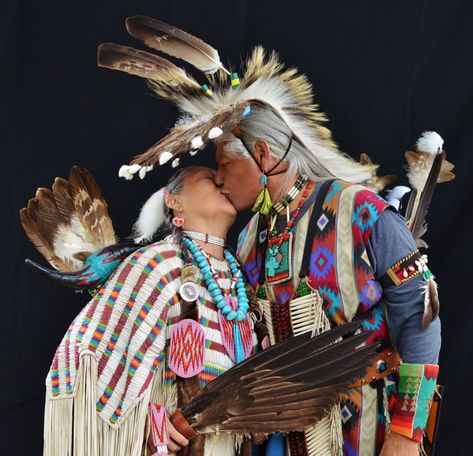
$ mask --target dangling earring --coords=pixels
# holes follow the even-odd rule
[[[179,228],[182,227],[182,226],[184,222],[184,217],[178,215],[172,218],[172,223],[174,226]]]
[[[266,216],[270,211],[272,207],[272,203],[271,198],[269,192],[267,188],[267,175],[264,170],[260,180],[263,187],[258,196],[252,208],[252,212],[258,212]]]

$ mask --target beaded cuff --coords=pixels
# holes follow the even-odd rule
[[[395,432],[416,441],[421,441],[428,417],[436,384],[439,367],[439,365],[402,363],[400,367],[400,378],[398,392],[398,396],[391,422],[391,432]]]

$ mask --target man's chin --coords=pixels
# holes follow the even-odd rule
[[[254,203],[250,202],[244,202],[240,200],[237,199],[239,198],[234,199],[231,195],[227,195],[227,198],[236,210],[238,212],[240,212],[251,209]]]

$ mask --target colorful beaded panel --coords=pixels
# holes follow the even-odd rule
[[[423,435],[423,431],[426,425],[436,385],[439,367],[438,365],[422,364],[415,364],[403,363],[400,367],[400,378],[398,390],[398,398],[392,418],[391,425],[391,431],[405,436],[416,441],[421,441]]]

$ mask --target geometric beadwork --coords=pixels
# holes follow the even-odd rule
[[[179,376],[185,378],[189,378],[194,376],[203,370],[204,366],[204,358],[205,336],[203,329],[200,324],[193,320],[189,319],[184,319],[172,327],[170,338],[169,361],[169,368]]]

